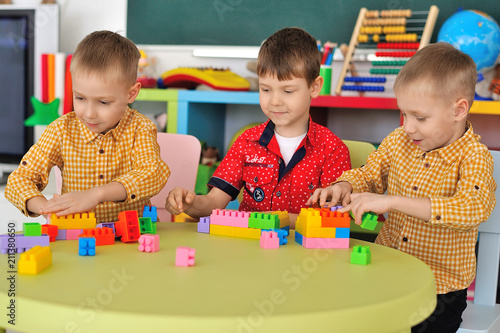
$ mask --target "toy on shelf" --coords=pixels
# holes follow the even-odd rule
[[[208,67],[210,68],[177,68],[163,73],[158,81],[158,86],[161,88],[181,88],[194,89],[201,84],[208,86],[213,89],[219,90],[236,91],[248,91],[250,87],[249,81],[227,69],[218,69]]]
[[[215,209],[209,217],[202,217],[198,223],[198,232],[242,238],[261,239],[262,229],[283,229],[288,232],[290,224],[288,212],[281,211],[266,213],[249,212]]]
[[[335,91],[337,95],[349,91],[351,95],[358,96],[368,93],[374,92],[378,93],[386,91],[386,87],[391,87],[394,80],[400,69],[415,52],[429,43],[435,24],[439,10],[436,6],[431,6],[429,11],[417,12],[409,9],[403,10],[369,10],[361,8],[348,48],[345,53],[343,65]],[[362,67],[360,63],[354,70],[354,53],[357,51],[362,54],[371,61],[370,65]]]
[[[157,81],[154,69],[153,68],[155,62],[155,58],[149,60],[146,54],[143,50],[139,50],[141,55],[138,65],[137,78],[137,82],[140,82],[142,88],[155,88],[157,84]]]
[[[337,211],[338,207],[332,207],[331,209],[327,208],[302,208],[296,222],[295,238],[296,242],[307,248],[349,248],[350,226],[350,220],[349,213],[340,213]]]
[[[19,261],[18,274],[35,275],[42,271],[48,267],[52,264],[52,254],[49,246],[40,247],[40,246],[36,246],[31,249],[21,254]]]
[[[369,246],[365,246],[355,245],[351,253],[351,257],[350,262],[353,264],[366,265],[370,263],[371,263],[371,254]]]
[[[184,267],[193,266],[195,262],[195,250],[194,248],[184,247],[178,247],[176,250],[176,258],[175,265],[178,266]]]

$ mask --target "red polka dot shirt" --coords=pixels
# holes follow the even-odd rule
[[[238,137],[208,183],[208,187],[217,187],[235,199],[243,187],[245,194],[238,210],[247,211],[272,211],[283,210],[297,215],[315,189],[327,186],[338,178],[342,172],[351,168],[349,151],[343,142],[327,128],[315,123],[310,118],[308,132],[300,144],[286,167],[280,152],[280,148],[274,134],[274,123],[270,120],[258,126],[251,128]]]

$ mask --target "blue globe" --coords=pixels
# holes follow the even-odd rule
[[[447,42],[453,45],[458,49],[472,57],[476,64],[478,72],[479,70],[491,67],[495,64],[500,52],[500,28],[497,22],[490,16],[480,11],[472,10],[460,10],[446,20],[439,31],[437,39],[438,42]]]

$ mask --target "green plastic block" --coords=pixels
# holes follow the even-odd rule
[[[153,222],[150,217],[141,217],[140,219],[139,217],[139,222],[140,230],[141,234],[156,234],[157,231],[156,222]]]
[[[25,236],[40,236],[42,235],[41,230],[41,224],[39,223],[24,223],[23,226],[23,231]]]
[[[362,218],[362,222],[360,226],[361,228],[373,231],[376,227],[378,222],[378,214],[373,213],[369,212],[367,212],[363,214]],[[352,218],[355,218],[351,210],[350,212],[349,212]]]
[[[250,214],[248,225],[249,228],[265,229],[269,229],[280,228],[280,222],[279,218],[277,214],[273,214],[259,213],[254,212]]]
[[[352,252],[351,253],[351,258],[350,262],[353,264],[364,265],[371,263],[371,254],[369,246],[365,246],[355,245]]]

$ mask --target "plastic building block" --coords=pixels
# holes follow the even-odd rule
[[[197,231],[201,233],[210,233],[210,216],[206,216],[208,217],[201,217],[197,225]]]
[[[279,240],[279,245],[284,245],[288,243],[288,241],[286,237],[289,235],[289,230],[287,229],[267,229],[269,230],[262,229],[262,232],[267,231],[273,231],[277,233]]]
[[[266,249],[275,249],[279,248],[279,240],[278,233],[273,231],[262,231],[262,234],[260,238],[260,247]]]
[[[49,236],[49,238],[50,242],[54,242],[57,238],[58,234],[58,227],[54,225],[46,224],[45,225],[41,225],[41,228],[42,234],[45,234]]]
[[[2,234],[0,237],[0,253],[4,254],[17,252],[18,253],[22,253],[38,245],[42,247],[49,246],[49,242],[50,240],[48,235],[36,236],[26,236],[19,234],[15,234],[13,238],[8,234]]]
[[[378,215],[374,213],[370,212],[367,212],[362,215],[362,222],[360,226],[361,228],[373,231],[376,227],[378,222]],[[354,216],[352,212],[350,212],[350,214],[354,219]]]
[[[346,228],[350,228],[350,223],[351,219],[348,212],[344,213],[341,213],[336,210],[332,211],[329,209],[321,209],[320,214],[322,218],[322,226],[325,227]]]
[[[349,238],[350,236],[350,228],[336,228],[336,238]]]
[[[141,234],[156,234],[157,230],[156,222],[153,222],[150,217],[140,217],[139,220],[139,225]]]
[[[35,275],[42,271],[48,267],[52,264],[52,254],[49,246],[42,247],[40,246],[36,246],[31,249],[21,254],[19,261],[18,268],[18,273],[20,274]]]
[[[67,236],[67,229],[58,229],[58,231],[57,235],[56,240],[66,240]]]
[[[78,240],[80,235],[82,234],[82,229],[66,229],[66,240]]]
[[[102,228],[104,227],[111,228],[114,234],[116,234],[115,227],[115,223],[113,222],[102,222],[104,223],[100,223],[96,225],[96,228]]]
[[[283,229],[284,228],[288,227],[289,228],[290,223],[290,219],[289,215],[287,211],[274,211],[276,212],[271,212],[271,214],[276,215],[278,215],[279,223],[279,228]]]
[[[59,229],[81,229],[96,228],[96,219],[94,213],[83,213],[81,214],[72,214],[65,216],[59,217],[53,213],[50,218],[50,224],[57,225]]]
[[[193,266],[195,262],[195,250],[194,248],[184,247],[178,247],[176,251],[176,258],[175,265],[184,267]]]
[[[295,240],[298,244],[303,245],[303,237],[299,232],[295,231]]]
[[[111,228],[103,227],[104,228],[87,229],[83,229],[82,233],[78,236],[81,237],[94,237],[96,241],[96,246],[107,245],[111,245],[115,243],[115,239],[113,231]]]
[[[24,223],[23,226],[23,232],[25,236],[41,236],[42,234],[42,227],[40,223]]]
[[[370,263],[371,261],[371,254],[369,246],[365,246],[355,245],[351,253],[351,257],[350,262],[353,264],[366,265]]]
[[[93,237],[80,237],[79,240],[79,252],[78,252],[80,256],[95,256],[96,250],[96,239]]]
[[[214,209],[210,217],[210,223],[213,225],[218,225],[238,227],[249,228],[249,221],[250,213],[248,212],[219,209]]]
[[[150,217],[152,222],[157,222],[157,207],[155,206],[144,206],[143,211],[142,217]]]
[[[139,251],[144,252],[155,252],[159,251],[159,235],[155,234],[154,235],[150,234],[144,234],[146,235],[141,235],[138,241],[139,241],[139,248],[138,246]]]
[[[280,226],[279,216],[277,214],[273,214],[263,213],[252,212],[248,221],[248,227],[251,228],[266,229],[270,229],[279,228]]]
[[[124,211],[119,213],[118,218],[119,219],[115,224],[116,232],[116,236],[121,237],[121,242],[135,242],[139,240],[140,234],[138,215],[137,211]]]
[[[242,238],[255,239],[260,239],[261,231],[261,229],[249,228],[244,228],[234,227],[233,234],[234,237]]]
[[[311,238],[303,236],[304,235],[297,236],[297,231],[294,233],[296,234],[295,239],[300,239],[302,243],[301,245],[306,248],[349,248],[349,238]]]

